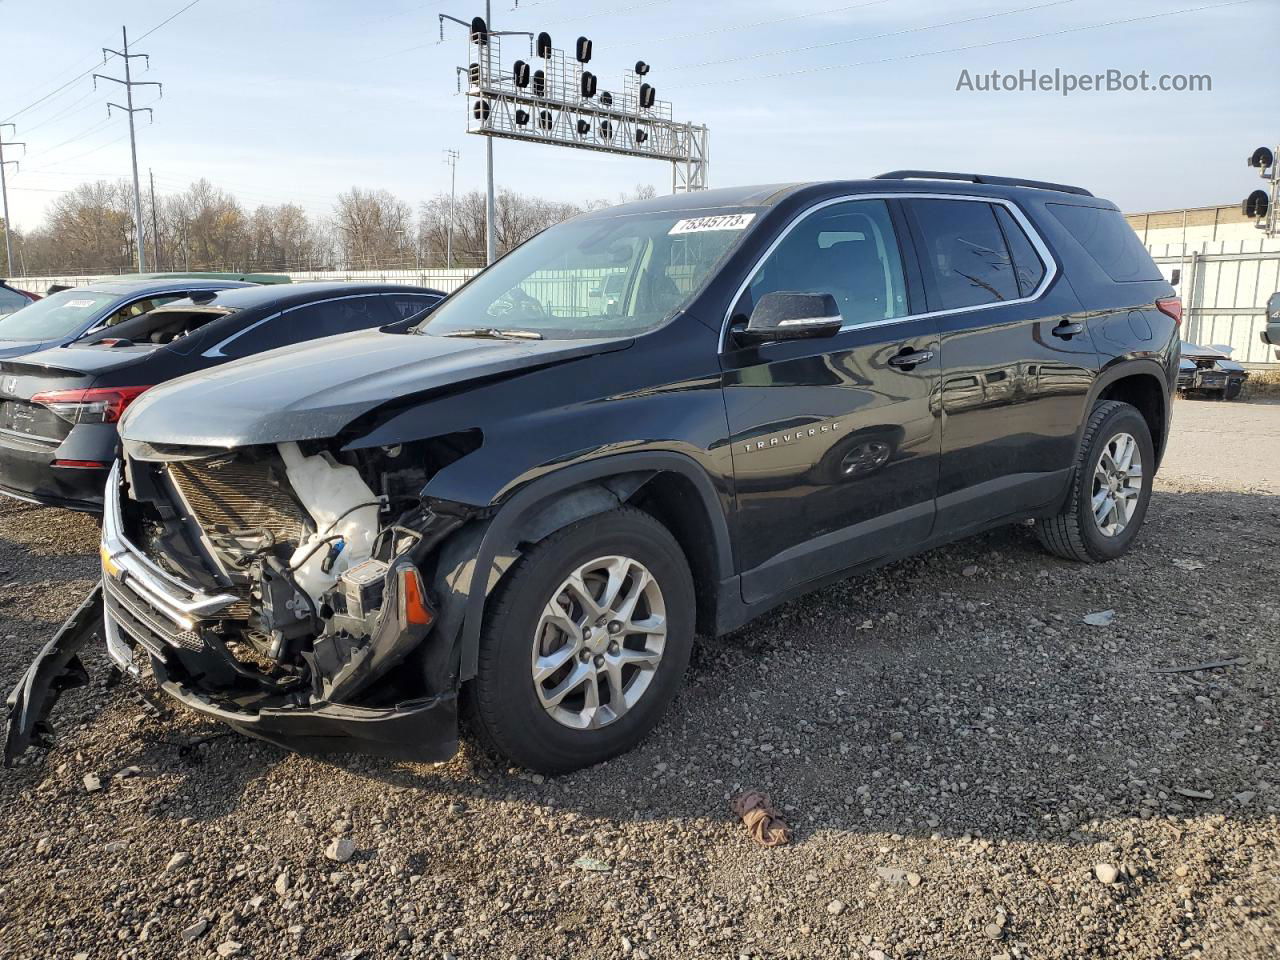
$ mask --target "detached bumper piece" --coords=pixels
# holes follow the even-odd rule
[[[238,732],[300,753],[356,752],[419,762],[443,762],[454,755],[458,748],[456,696],[451,695],[401,703],[381,708],[328,703],[297,707],[266,707],[243,711],[194,690],[173,679],[164,678],[159,685],[162,690],[191,710],[213,719],[220,720]]]
[[[89,677],[77,654],[89,641],[102,634],[102,591],[100,586],[95,588],[38,654],[6,701],[6,725],[3,764],[8,767],[33,744],[46,747],[52,742],[53,729],[47,718],[64,690],[88,684]]]

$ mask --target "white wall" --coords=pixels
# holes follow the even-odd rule
[[[354,271],[318,271],[285,273],[295,282],[314,281],[351,281],[396,283],[429,287],[451,293],[479,271],[474,268],[458,268],[451,270],[438,269]],[[44,296],[50,285],[83,286],[97,282],[125,279],[117,275],[76,275],[69,276],[31,277],[15,278],[9,282],[15,286]]]

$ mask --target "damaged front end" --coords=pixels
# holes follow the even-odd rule
[[[411,445],[344,454],[327,441],[286,442],[233,449],[163,447],[126,442],[126,457],[113,470],[106,488],[102,534],[101,630],[108,652],[123,673],[136,677],[148,667],[162,690],[198,713],[223,721],[242,733],[304,752],[354,751],[429,762],[445,760],[456,752],[458,665],[451,624],[437,604],[440,544],[474,518],[475,510],[420,497],[427,475],[471,449],[466,436],[436,441],[429,451]],[[76,680],[74,651],[98,625],[87,601],[74,630],[70,621],[31,668],[11,700],[8,757],[45,733],[50,696]]]

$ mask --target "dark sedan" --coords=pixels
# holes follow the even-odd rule
[[[140,276],[127,279],[95,282],[86,286],[61,290],[35,302],[31,302],[0,318],[0,359],[12,358],[66,344],[149,311],[157,307],[192,295],[237,287],[256,286],[254,282],[226,277]]]
[[[445,296],[433,289],[387,284],[324,283],[211,291],[165,305],[95,332],[75,343],[0,363],[0,493],[26,501],[100,512],[105,478],[118,449],[117,422],[127,406],[150,386],[236,359],[314,339],[394,324],[422,313]]]
[[[14,286],[4,280],[0,280],[0,318],[9,315],[41,299],[38,295]]]

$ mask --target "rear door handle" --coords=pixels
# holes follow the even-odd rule
[[[918,351],[904,351],[890,358],[887,363],[892,367],[909,370],[920,364],[933,360],[934,354],[932,350],[920,350]]]
[[[1084,330],[1083,324],[1079,322],[1069,322],[1064,320],[1052,329],[1052,334],[1062,339],[1069,340],[1074,336],[1082,334]]]

